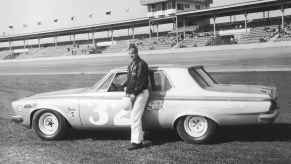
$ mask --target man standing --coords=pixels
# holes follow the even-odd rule
[[[128,150],[132,150],[137,149],[143,147],[143,143],[142,143],[144,133],[142,127],[142,116],[149,96],[148,83],[148,79],[149,71],[147,63],[139,57],[138,53],[138,49],[135,44],[130,44],[129,47],[129,53],[130,57],[132,60],[128,67],[128,73],[126,86],[126,96],[130,97],[132,103],[131,120],[131,144]]]

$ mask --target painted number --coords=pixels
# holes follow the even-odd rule
[[[117,125],[130,125],[130,115],[131,111],[121,110],[122,111],[118,112],[114,118],[114,124]]]
[[[116,125],[130,125],[131,104],[131,103],[129,98],[124,98],[118,106],[111,104],[110,106],[109,104],[105,105],[99,105],[95,106],[94,104],[89,104],[88,106],[89,110],[91,108],[93,108],[93,114],[89,116],[89,122],[94,125],[99,126],[107,124],[109,121],[109,114],[111,114],[107,112],[113,112],[117,109],[118,110],[119,109],[118,113],[114,116],[113,120],[113,124]]]
[[[119,107],[121,109],[116,115],[114,118],[114,125],[129,125],[130,123],[130,119],[131,107],[132,109],[130,98],[126,97],[124,97],[121,102],[121,103]]]
[[[106,106],[96,106],[98,107],[94,108],[93,113],[95,113],[91,116],[89,116],[89,122],[93,124],[98,126],[103,125],[104,125],[108,122],[109,118],[107,113],[106,110],[107,109]]]

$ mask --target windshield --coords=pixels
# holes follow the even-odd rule
[[[106,74],[108,75],[104,75],[101,79],[97,81],[97,83],[92,86],[91,89],[93,89],[97,91],[104,90],[108,89],[105,87],[109,86],[110,83],[114,75],[115,74]]]
[[[193,79],[203,88],[209,87],[217,83],[215,81],[201,66],[201,68],[197,68],[191,67],[190,69],[189,67],[189,72]]]

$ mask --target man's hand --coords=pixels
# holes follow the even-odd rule
[[[133,105],[135,100],[135,95],[134,94],[130,94],[130,98]]]
[[[133,105],[135,100],[135,95],[133,94],[128,94],[125,96],[129,97],[132,103]]]

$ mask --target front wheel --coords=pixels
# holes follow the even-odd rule
[[[55,140],[64,138],[68,129],[68,124],[66,120],[62,115],[55,111],[47,109],[43,109],[45,110],[40,110],[35,113],[33,117],[32,124],[32,126],[35,131],[40,138],[47,140]]]
[[[187,116],[178,120],[176,128],[178,134],[185,142],[190,143],[198,143],[198,144],[202,143],[206,143],[210,141],[214,135],[215,129],[216,131],[216,126],[217,126],[215,122],[205,117],[199,116]]]

